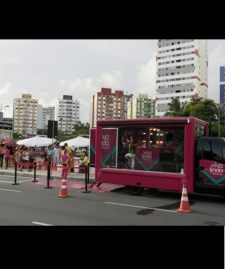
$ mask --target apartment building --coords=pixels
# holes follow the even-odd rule
[[[48,129],[48,120],[54,121],[55,119],[55,107],[48,107],[44,108],[42,105],[38,105],[38,116],[37,129]]]
[[[22,94],[22,98],[17,98],[13,100],[13,132],[16,132],[21,134],[25,137],[30,134],[36,134],[37,132],[37,127],[36,129],[37,123],[37,118],[38,100],[36,99],[32,99],[32,95],[30,94]]]
[[[76,130],[74,130],[74,126],[80,119],[80,102],[77,100],[73,100],[73,97],[70,95],[63,95],[63,99],[58,99],[57,106],[56,115],[56,119],[54,120],[58,121],[58,129],[64,132],[65,135],[70,135]]]
[[[48,128],[48,122],[49,120],[54,121],[55,119],[55,107],[49,107],[45,108],[42,108],[42,129],[44,129]]]
[[[185,102],[189,102],[192,97],[197,98],[199,97],[208,98],[208,53],[207,40],[197,40],[191,39],[187,40],[171,39],[160,39],[157,44],[156,61],[156,112],[156,116],[161,117],[169,110],[168,103],[170,103],[173,98],[179,98],[182,107]]]
[[[92,96],[90,104],[90,126],[91,128],[96,127],[96,120],[101,119],[122,119],[127,118],[128,108],[128,102],[132,99],[133,95],[132,94],[130,95],[124,94],[124,92],[120,90],[115,90],[114,94],[111,88],[101,88],[101,91]]]
[[[149,98],[147,94],[137,94],[137,97],[132,99],[128,102],[128,109],[127,118],[134,118],[151,118],[155,116],[155,99],[151,98]]]

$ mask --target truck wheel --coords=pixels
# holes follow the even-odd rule
[[[142,187],[126,186],[127,192],[131,195],[137,196],[141,195],[144,190],[144,188]]]

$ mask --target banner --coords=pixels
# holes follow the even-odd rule
[[[117,143],[118,145],[117,137],[118,129],[116,128],[104,128],[106,129],[102,129],[102,143],[101,158],[101,162],[102,166],[117,167]]]
[[[102,145],[101,154],[98,154],[98,156],[101,156],[101,164],[104,166],[117,167],[117,142],[118,144],[117,137],[118,129],[116,128],[104,128],[106,129],[102,129]],[[96,150],[95,145],[96,128],[91,128],[90,131],[90,165],[95,165]]]
[[[96,152],[95,145],[95,140],[96,128],[91,128],[90,131],[89,135],[90,139],[90,146],[89,161],[90,165],[95,165],[95,156]]]

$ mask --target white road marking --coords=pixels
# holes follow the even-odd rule
[[[0,190],[8,191],[15,192],[23,192],[21,191],[13,190],[0,188]]]
[[[53,226],[53,225],[39,222],[32,222],[32,224],[35,224],[43,226]]]
[[[146,209],[151,209],[157,211],[164,211],[168,212],[168,211],[170,212],[177,213],[177,211],[169,210],[155,208],[147,207],[138,206],[134,205],[122,204],[116,203],[106,202],[104,203],[110,204],[122,206],[132,207]]]
[[[11,182],[13,181],[4,181],[0,180],[0,183],[9,183],[10,184],[15,183],[15,181]],[[28,182],[32,180],[24,180],[22,181],[16,181],[16,183]]]
[[[7,175],[0,175],[0,177],[4,177],[15,178],[15,176]],[[25,176],[17,175],[17,177],[24,178],[28,178],[28,176]],[[30,178],[30,177],[29,176],[29,178]]]

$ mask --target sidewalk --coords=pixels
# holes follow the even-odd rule
[[[67,178],[68,181],[74,181],[81,182],[85,182],[85,173],[74,172],[70,172],[70,173]],[[0,167],[0,175],[10,175],[14,176],[15,174],[15,169],[14,167],[10,167],[7,169],[3,168],[1,169]],[[29,173],[27,169],[23,169],[23,172],[17,170],[17,176],[31,177],[34,178],[34,171],[30,172]],[[47,179],[47,170],[36,170],[36,178],[45,179]],[[59,171],[51,170],[50,177],[50,179],[61,179],[61,172]],[[92,173],[89,173],[89,183],[91,183],[94,181],[95,177],[95,176],[92,171]]]

